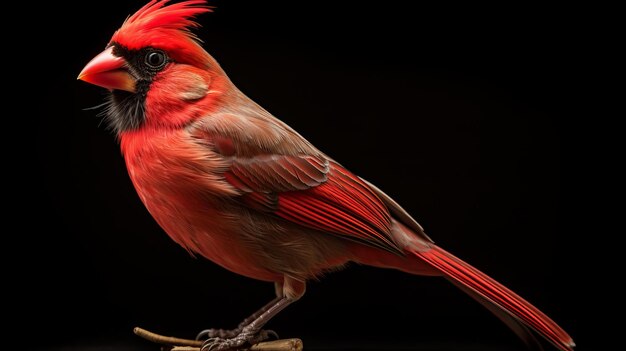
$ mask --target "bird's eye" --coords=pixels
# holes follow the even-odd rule
[[[154,70],[158,70],[164,67],[167,62],[167,58],[164,52],[163,52],[159,50],[154,50],[148,52],[145,57],[145,64],[150,68]]]

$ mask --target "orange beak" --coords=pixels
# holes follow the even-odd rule
[[[112,90],[124,90],[130,92],[135,92],[135,80],[130,74],[127,69],[127,61],[121,57],[113,55],[113,47],[110,47],[92,59],[84,68],[79,75],[77,79]]]

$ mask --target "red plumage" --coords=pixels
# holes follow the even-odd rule
[[[175,3],[166,6],[170,1],[152,0],[127,19],[119,30],[115,32],[111,39],[111,42],[123,43],[129,49],[141,49],[149,46],[162,48],[170,53],[180,62],[186,62],[201,65],[206,63],[208,54],[198,44],[198,40],[189,29],[200,26],[193,20],[194,16],[213,11],[206,4],[205,0],[192,0]]]
[[[414,274],[443,276],[486,306],[528,342],[534,340],[527,328],[537,332],[561,350],[572,350],[573,340],[555,323],[531,304],[468,264],[435,245],[411,216],[386,194],[350,172],[317,149],[292,129],[255,103],[237,89],[214,59],[204,51],[189,29],[198,26],[191,18],[211,10],[202,0],[192,0],[166,5],[168,1],[153,0],[128,19],[113,36],[106,51],[86,66],[79,78],[111,89],[109,117],[120,138],[122,150],[131,179],[141,199],[154,218],[178,244],[239,274],[276,283],[278,298],[226,338],[224,333],[206,332],[211,336],[222,336],[207,340],[206,348],[224,349],[259,340],[264,336],[259,328],[284,307],[302,296],[306,281],[351,261],[379,267],[395,268]]]
[[[559,348],[565,350],[571,349],[573,342],[569,335],[547,316],[531,304],[507,288],[470,265],[437,246],[433,246],[430,250],[424,252],[414,251],[415,255],[434,267],[455,284],[459,284],[469,289],[468,293],[478,300],[482,299],[497,306],[502,311],[517,319],[534,330],[539,332],[554,345]],[[525,339],[525,334],[520,336]]]

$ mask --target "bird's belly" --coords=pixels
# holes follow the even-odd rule
[[[155,219],[172,239],[192,254],[200,255],[235,273],[256,279],[268,281],[275,281],[281,278],[281,275],[268,269],[261,258],[250,250],[241,242],[242,236],[238,227],[227,218],[233,217],[228,212],[205,204],[200,207],[196,206],[188,207],[188,197],[185,201],[156,201],[147,199],[145,205]]]

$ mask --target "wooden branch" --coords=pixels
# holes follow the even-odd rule
[[[135,334],[147,340],[158,344],[174,346],[189,346],[197,348],[201,348],[203,341],[184,339],[174,337],[164,336],[154,333],[138,327],[135,327],[133,331]]]
[[[137,335],[147,340],[158,344],[170,346],[169,350],[174,351],[200,351],[203,343],[202,341],[186,339],[160,335],[135,326],[133,331]],[[296,338],[292,339],[284,339],[262,342],[254,345],[247,349],[242,349],[240,350],[259,351],[303,351],[303,344],[301,340]]]

